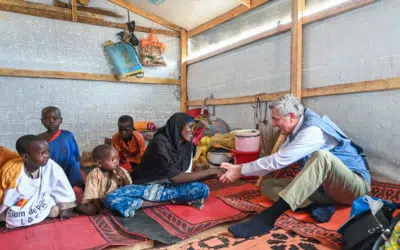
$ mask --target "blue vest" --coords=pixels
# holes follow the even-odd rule
[[[299,129],[296,133],[289,136],[289,140],[292,141],[296,136],[298,132],[308,127],[313,126],[317,126],[324,132],[335,138],[338,142],[337,146],[336,146],[329,151],[343,162],[349,169],[358,174],[365,180],[370,184],[371,180],[370,174],[366,166],[365,160],[365,156],[362,148],[350,140],[346,134],[333,122],[326,116],[321,117],[317,114],[308,108],[306,108],[304,114],[303,123]],[[301,159],[297,162],[302,168],[311,155],[309,155]]]

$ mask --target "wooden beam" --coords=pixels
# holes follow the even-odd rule
[[[30,9],[37,10],[44,13],[49,12],[55,13],[71,17],[71,21],[72,19],[72,13],[71,9],[66,8],[56,7],[51,5],[26,1],[20,0],[0,0],[0,6],[5,5],[11,7],[19,8],[24,9]],[[102,15],[84,11],[80,11],[76,13],[80,17],[85,17],[97,19],[101,20],[105,17]]]
[[[251,7],[251,0],[241,0],[241,4],[245,6],[250,9]]]
[[[78,21],[77,8],[77,4],[76,0],[71,0],[71,5],[72,17],[72,21],[76,21],[74,22]]]
[[[0,68],[0,76],[25,77],[39,78],[62,79],[86,80],[91,81],[121,82],[126,83],[149,84],[174,85],[180,85],[180,80],[176,79],[152,78],[142,77],[144,78],[138,78],[134,76],[129,77],[119,80],[113,75],[107,74],[98,74],[78,72],[49,71],[35,70],[12,69],[8,68]]]
[[[266,38],[285,32],[290,30],[292,26],[290,22],[289,24],[280,25],[274,29],[269,30],[253,36],[247,38],[243,40],[230,45],[222,49],[214,51],[196,58],[188,60],[188,65],[192,64],[223,53],[257,41]],[[309,24],[314,22],[323,20],[327,18],[347,12],[367,5],[375,2],[378,0],[352,0],[354,1],[344,3],[338,6],[307,16],[303,16],[303,25]],[[255,1],[253,0],[253,5]]]
[[[22,14],[47,18],[66,21],[72,21],[72,13],[71,9],[56,7],[50,5],[23,1],[17,0],[0,0],[0,11],[5,11]],[[103,15],[95,14],[83,11],[77,10],[78,21],[76,22],[87,24],[108,27],[121,29],[125,29],[126,25],[127,24],[104,21],[103,19]],[[179,32],[157,29],[153,29],[156,34],[172,36],[179,37]],[[140,26],[136,26],[136,31],[150,33],[152,29],[150,28]]]
[[[350,83],[344,84],[333,85],[322,87],[302,89],[302,97],[305,98],[334,95],[357,93],[368,92],[383,91],[387,90],[400,89],[400,77],[396,77],[392,78],[382,79],[377,80],[357,82]],[[290,93],[287,91],[283,91],[285,92],[280,92],[257,95],[235,97],[225,98],[220,98],[207,100],[207,104],[212,105],[231,105],[236,104],[255,103],[256,97],[260,97],[260,101],[268,101],[273,100],[284,94]],[[203,100],[188,100],[188,106],[201,106]]]
[[[311,88],[303,89],[302,94],[303,98],[312,97],[324,96],[346,94],[368,92],[383,91],[387,90],[400,89],[400,77],[395,77],[393,78],[381,79],[368,81],[356,82],[345,84],[327,86],[323,87]]]
[[[148,19],[164,26],[173,30],[180,32],[181,28],[181,27],[178,26],[159,17],[155,15],[149,13],[137,8],[131,4],[123,0],[107,0],[123,8],[127,9],[132,12],[144,17]]]
[[[290,92],[295,95],[301,100],[302,78],[302,30],[303,22],[302,17],[305,7],[305,0],[292,0],[291,3],[292,29],[291,27],[291,55],[290,78]]]
[[[121,18],[124,16],[119,14],[114,12],[115,11],[105,9],[92,7],[82,6],[77,6],[77,10],[87,12],[94,13],[98,15],[102,15],[103,17],[103,18],[100,19],[104,19],[104,15],[105,16],[117,18]],[[71,5],[67,3],[65,3],[61,0],[53,0],[53,6],[65,8],[71,8]],[[78,3],[80,3],[79,0]]]
[[[188,36],[189,38],[214,27],[229,20],[246,12],[257,7],[262,4],[267,2],[270,0],[259,0],[255,1],[253,0],[251,4],[251,9],[246,6],[242,4],[227,12],[207,22],[189,31],[188,32]]]
[[[235,97],[226,98],[208,99],[207,101],[207,105],[229,105],[238,104],[253,103],[255,102],[257,97],[262,101],[269,101],[274,100],[282,95],[289,93],[288,91],[283,91],[285,92],[280,92],[265,94],[261,94],[245,96]],[[188,106],[200,106],[203,104],[204,100],[190,100],[192,101],[188,101]]]
[[[188,100],[187,93],[187,64],[186,60],[187,54],[187,32],[183,29],[181,29],[180,41],[181,41],[180,61],[181,65],[180,69],[181,73],[180,82],[180,108],[181,112],[186,112],[187,110],[187,98]]]

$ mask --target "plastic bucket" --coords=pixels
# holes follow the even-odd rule
[[[238,151],[235,149],[232,150],[234,158],[234,162],[235,164],[239,164],[251,162],[256,160],[259,158],[260,150],[259,148],[257,151],[250,152],[246,152]]]
[[[258,130],[252,130],[248,129],[250,130],[240,130],[236,132],[235,137],[235,148],[237,151],[244,152],[255,152],[260,150],[260,131]]]

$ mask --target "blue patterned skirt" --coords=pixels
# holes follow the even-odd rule
[[[161,202],[172,201],[173,203],[190,202],[196,200],[203,202],[205,198],[209,195],[209,189],[205,184],[197,182],[189,182],[191,183],[179,184],[174,184],[168,183],[160,184],[128,185],[117,189],[106,196],[103,201],[105,207],[111,210],[119,212],[122,215],[126,217],[134,217],[135,211],[139,209],[144,201]]]

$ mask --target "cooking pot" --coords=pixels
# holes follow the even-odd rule
[[[223,162],[230,162],[232,159],[232,153],[229,151],[225,149],[221,148],[212,148],[208,150],[207,155],[207,159],[211,165],[218,166]]]

